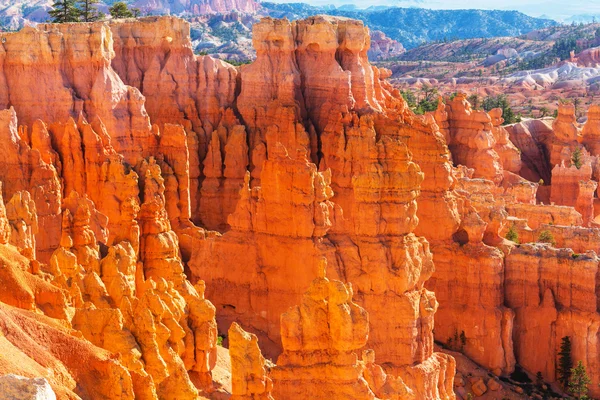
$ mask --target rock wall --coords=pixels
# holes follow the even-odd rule
[[[434,272],[427,241],[411,233],[417,225],[416,202],[423,175],[412,160],[402,131],[410,129],[410,123],[403,118],[413,118],[397,95],[380,77],[387,72],[369,66],[366,55],[370,39],[363,25],[354,21],[324,17],[315,17],[302,21],[293,22],[265,19],[254,27],[254,42],[257,49],[257,61],[241,69],[241,92],[236,104],[249,132],[250,169],[235,212],[229,218],[230,232],[200,242],[190,262],[192,272],[207,281],[210,298],[217,298],[218,318],[225,325],[235,321],[257,333],[262,348],[269,357],[281,352],[279,315],[297,302],[317,273],[317,261],[325,256],[331,265],[329,276],[351,282],[354,286],[357,300],[372,316],[369,344],[396,374],[411,380],[415,392],[430,396],[450,396],[447,378],[439,368],[450,368],[445,356],[433,353],[433,318],[437,305],[434,294],[423,289],[423,283]],[[289,258],[289,254],[304,254],[302,258]],[[423,122],[423,130],[434,130]]]
[[[359,21],[319,16],[293,22],[268,18],[254,25],[255,63],[238,68],[191,52],[188,23],[170,17],[85,24],[43,25],[0,36],[0,177],[3,199],[0,205],[0,283],[11,289],[0,291],[2,349],[15,357],[1,372],[45,377],[60,398],[194,398],[211,391],[218,329],[224,334],[233,322],[229,339],[234,373],[234,395],[240,398],[302,398],[308,390],[313,397],[453,399],[454,358],[434,351],[434,339],[462,352],[499,376],[511,373],[516,363],[552,382],[558,344],[563,336],[572,336],[574,357],[583,361],[593,381],[592,395],[597,395],[597,280],[596,183],[600,175],[596,146],[596,108],[582,129],[576,122],[573,107],[562,106],[552,126],[545,120],[504,128],[500,110],[474,111],[462,94],[441,103],[431,115],[416,116],[386,79],[391,72],[370,65],[366,56],[371,44],[367,28]],[[569,167],[576,147],[583,146],[583,167]],[[519,247],[504,238],[510,230],[525,244]],[[81,364],[65,349],[75,347],[88,364]],[[551,205],[538,204],[545,192]],[[269,366],[261,353],[278,361]]]
[[[450,348],[461,351],[496,374],[506,374],[518,363],[530,372],[540,371],[546,381],[556,381],[556,368],[561,338],[568,335],[576,343],[572,354],[575,360],[582,360],[593,381],[599,379],[595,373],[598,354],[595,343],[598,312],[596,305],[597,251],[596,228],[585,228],[594,225],[597,181],[594,130],[596,108],[590,108],[590,117],[583,129],[576,121],[574,107],[562,104],[557,119],[551,124],[546,121],[527,121],[508,128],[511,141],[518,144],[522,160],[519,177],[503,166],[501,182],[492,174],[477,180],[479,165],[461,156],[461,152],[468,152],[469,145],[450,146],[455,164],[464,163],[473,170],[458,166],[454,191],[464,197],[458,202],[462,220],[461,225],[452,237],[452,243],[431,241],[437,271],[425,285],[435,291],[441,304],[436,321],[436,338]],[[432,115],[440,126],[448,126],[448,136],[451,144],[457,128],[467,144],[482,137],[482,128],[469,131],[463,125],[470,107],[458,96],[450,105],[450,113],[442,106]],[[548,192],[547,205],[535,200],[537,190]],[[461,112],[457,122],[452,110],[458,108]],[[492,111],[488,117],[493,121],[498,115]],[[597,387],[591,383],[590,392],[597,392]],[[579,147],[579,160],[573,155]]]
[[[280,370],[297,366],[285,360],[288,332],[295,322],[281,322],[280,316],[304,298],[303,294],[315,279],[327,282],[318,266],[323,258],[330,262],[329,276],[354,284],[357,301],[371,313],[371,320],[355,321],[344,314],[346,308],[361,309],[350,301],[352,290],[340,282],[332,283],[328,302],[339,305],[341,321],[360,326],[350,348],[324,347],[343,352],[328,361],[345,381],[348,367],[363,375],[347,387],[350,396],[397,398],[408,392],[422,398],[453,398],[454,359],[433,351],[433,329],[437,300],[423,285],[434,270],[427,240],[413,233],[418,226],[417,201],[424,174],[411,157],[409,141],[418,149],[417,135],[425,133],[439,146],[439,133],[433,121],[414,117],[396,91],[383,80],[391,74],[368,64],[369,34],[362,22],[318,16],[295,22],[266,19],[255,25],[256,63],[240,68],[191,53],[188,24],[175,18],[151,18],[106,23],[45,25],[2,36],[0,64],[0,109],[0,135],[6,168],[0,169],[6,206],[0,213],[4,247],[22,252],[19,270],[5,279],[17,290],[3,295],[2,302],[48,315],[78,334],[93,354],[121,353],[96,389],[66,354],[58,353],[56,367],[64,371],[63,378],[49,381],[56,393],[83,393],[107,390],[106,398],[196,398],[199,392],[211,390],[217,338],[216,315],[222,327],[235,320],[255,333],[264,352],[273,357],[283,352]],[[359,362],[357,353],[368,340],[387,370],[375,364],[370,351]],[[262,388],[240,389],[239,395],[268,395],[268,379],[264,376]],[[279,398],[291,396],[297,384],[280,384]],[[51,337],[42,353],[51,352],[60,340]],[[442,160],[431,160],[431,169],[446,162]],[[260,356],[250,367],[259,370]],[[430,185],[435,201],[438,192]]]
[[[530,371],[540,371],[546,380],[552,381],[556,380],[556,367],[558,363],[558,354],[562,337],[569,336],[573,344],[572,356],[575,361],[583,361],[593,382],[589,386],[591,396],[598,396],[598,380],[597,367],[599,354],[597,344],[599,317],[597,305],[597,286],[598,259],[594,251],[576,255],[571,249],[553,249],[546,246],[534,245],[525,245],[512,251],[506,261],[506,293],[507,305],[515,311],[515,353],[520,364]]]

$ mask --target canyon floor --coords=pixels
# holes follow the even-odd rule
[[[87,23],[43,24],[0,35],[0,399],[288,399],[488,399],[563,398],[575,390],[563,381],[582,382],[576,395],[600,396],[600,106],[555,102],[555,117],[529,118],[506,125],[501,107],[485,111],[469,103],[470,93],[458,86],[437,98],[435,109],[415,114],[400,90],[420,82],[399,82],[393,71],[368,60],[372,37],[362,21],[321,15],[292,21],[267,17],[252,25],[255,61],[239,66],[194,51],[188,21],[169,16]],[[545,78],[527,76],[520,83],[524,97]],[[589,58],[579,56],[555,68],[571,68]],[[569,377],[566,361],[582,366]]]

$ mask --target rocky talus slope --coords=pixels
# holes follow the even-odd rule
[[[595,157],[596,118],[579,128],[566,107],[553,125],[543,129],[529,122],[505,130],[500,111],[474,112],[463,95],[441,103],[437,112],[417,117],[386,80],[391,72],[368,64],[369,32],[360,21],[320,16],[292,22],[267,18],[254,25],[255,62],[240,68],[192,52],[188,23],[171,17],[79,24],[45,25],[0,35],[0,288],[0,373],[24,376],[21,382],[45,389],[41,376],[60,399],[194,399],[214,396],[219,331],[230,350],[232,399],[454,399],[455,358],[434,349],[434,338],[456,350],[449,338],[461,335],[460,351],[498,376],[511,374],[517,364],[554,382],[557,349],[563,336],[572,336],[574,358],[584,362],[593,380],[592,394],[597,396],[598,370],[597,234],[595,189],[600,169]],[[534,243],[543,229],[553,232],[554,244]],[[570,166],[577,143],[582,145],[582,165]],[[502,239],[509,228],[518,233],[522,246]]]

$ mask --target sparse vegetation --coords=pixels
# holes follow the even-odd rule
[[[439,100],[438,97],[438,89],[424,84],[423,87],[416,93],[409,89],[400,91],[402,96],[411,110],[417,114],[421,115],[427,112],[435,111],[437,109]]]
[[[542,390],[544,383],[544,379],[542,374],[540,370],[536,374],[536,388],[537,386],[538,390]]]
[[[556,243],[552,233],[548,230],[542,230],[539,235],[538,238],[538,242],[552,244],[550,245],[555,246]]]
[[[517,231],[515,229],[514,225],[510,227],[505,237],[506,239],[511,241],[517,244],[519,244],[518,235]]]
[[[471,105],[473,109],[478,110],[481,108],[481,99],[479,95],[477,94],[471,94],[467,99]]]
[[[92,22],[104,19],[105,16],[104,13],[98,11],[96,4],[98,4],[100,0],[77,0],[77,6],[79,10],[80,18],[81,22]]]
[[[58,0],[53,3],[52,9],[48,11],[53,23],[91,22],[102,20],[105,18],[105,14],[99,11],[97,7],[99,0]],[[130,18],[140,16],[141,12],[138,8],[129,8],[125,2],[116,2],[108,9],[113,18]]]
[[[578,46],[576,38],[573,36],[565,38],[561,38],[556,41],[553,46],[551,54],[563,60],[570,58],[571,51],[574,51],[576,53],[581,51],[582,49]]]
[[[235,66],[239,66],[249,64],[253,61],[250,60],[245,60],[241,61],[225,59],[223,61]]]
[[[502,116],[504,120],[504,125],[516,123],[520,121],[520,116],[516,116],[511,107],[506,95],[501,94],[496,96],[489,96],[484,99],[482,103],[483,109],[488,112],[495,108],[501,108],[503,112]]]
[[[454,351],[458,351],[463,352],[467,341],[466,335],[463,329],[460,334],[459,334],[457,330],[456,329],[453,337],[449,337],[447,342],[446,344],[447,348]]]
[[[571,156],[571,163],[578,169],[582,168],[582,152],[580,147],[577,147],[573,152]]]

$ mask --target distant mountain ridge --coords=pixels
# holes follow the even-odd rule
[[[556,21],[532,17],[517,11],[483,10],[433,10],[420,8],[376,7],[365,9],[353,9],[325,7],[317,7],[302,3],[278,3],[262,2],[261,6],[272,17],[286,17],[290,19],[306,18],[311,15],[324,14],[347,17],[362,20],[369,28],[382,31],[391,38],[400,42],[408,49],[414,48],[425,42],[439,41],[446,39],[462,39],[519,36],[531,31],[558,25]]]

